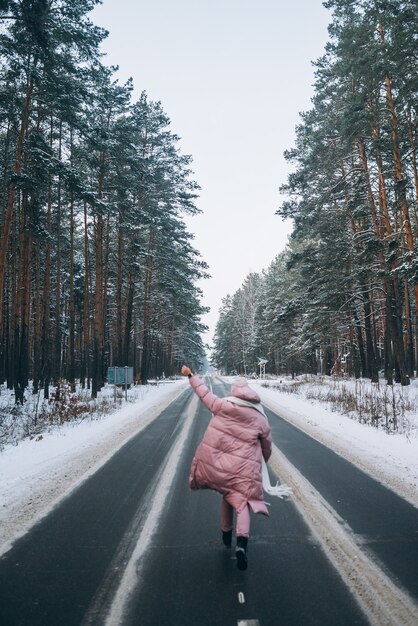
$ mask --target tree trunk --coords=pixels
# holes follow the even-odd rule
[[[103,217],[97,214],[95,222],[95,285],[93,333],[93,360],[92,383],[92,398],[96,398],[98,392],[103,385],[101,374],[102,370],[103,348],[104,344],[103,327],[103,232]]]
[[[350,348],[351,356],[352,367],[355,379],[359,379],[361,376],[361,366],[359,353],[359,349],[354,339],[354,335],[352,326],[350,324],[349,329]]]
[[[406,333],[405,334],[405,341],[406,369],[407,373],[410,378],[414,376],[415,363],[414,356],[414,349],[413,334],[412,319],[409,290],[407,281],[404,279],[404,313]]]
[[[364,303],[364,320],[365,326],[366,348],[366,353],[368,374],[372,382],[378,382],[378,372],[375,349],[372,333],[371,323],[372,309],[367,288],[363,287]]]
[[[84,201],[84,270],[83,293],[83,351],[80,377],[82,387],[90,388],[90,329],[90,293],[91,289],[90,284],[90,262],[89,251],[88,230],[87,209],[87,205]]]
[[[4,297],[0,297],[0,305],[2,309],[0,312],[0,384],[2,384],[6,379],[8,369],[9,357],[9,332],[10,322],[9,311],[10,295],[5,279],[3,286],[2,293]],[[10,142],[11,128],[11,121],[9,119],[4,139],[3,162],[3,181],[6,183],[8,176],[8,158]]]
[[[10,182],[6,210],[0,241],[0,330],[3,326],[3,312],[4,290],[7,254],[11,227],[13,215],[16,191],[16,182]],[[19,134],[17,142],[13,176],[18,176],[21,171],[25,137],[26,137],[29,121],[30,110],[33,94],[33,83],[31,78],[28,83],[23,107]]]
[[[393,284],[393,294],[390,320],[392,325],[392,332],[393,354],[395,360],[396,382],[400,382],[404,386],[409,385],[410,381],[407,372],[405,364],[405,354],[402,329],[402,295],[400,291],[398,278],[395,273]]]
[[[123,342],[123,321],[122,300],[123,278],[124,237],[122,225],[123,216],[121,211],[119,211],[118,243],[117,268],[116,304],[115,335],[116,338],[114,352],[115,356],[113,365],[116,364],[120,365],[122,360]]]
[[[391,308],[392,297],[391,293],[386,294],[387,310],[387,322],[385,328],[384,342],[385,350],[385,357],[384,364],[385,378],[388,385],[393,385],[393,372],[394,368],[392,346],[391,330],[392,326],[391,321]]]
[[[74,271],[74,205],[73,192],[71,192],[70,205],[70,261],[69,284],[69,360],[68,381],[71,387],[73,393],[75,390],[75,314]]]
[[[62,377],[62,357],[61,353],[62,349],[61,324],[62,306],[61,297],[62,299],[61,264],[61,216],[62,192],[61,177],[59,174],[57,189],[57,210],[56,233],[55,242],[56,240],[56,263],[55,261],[56,273],[55,302],[55,325],[54,348],[54,366],[53,370],[54,384],[58,385],[59,381]],[[59,136],[58,159],[61,162],[62,152],[62,121],[59,122]]]
[[[50,237],[48,237],[46,243],[44,280],[43,299],[43,315],[42,332],[41,355],[41,380],[43,380],[44,390],[44,398],[49,399],[49,387],[51,376],[51,352],[50,323],[51,274],[51,250]],[[49,187],[47,209],[47,233],[51,236],[52,220],[52,206],[51,189]]]
[[[15,343],[14,348],[17,355],[15,363],[15,375],[14,379],[15,401],[18,404],[23,404],[24,400],[24,391],[28,385],[29,347],[30,294],[31,276],[32,238],[27,229],[27,211],[28,197],[24,195],[22,201],[20,221],[19,250],[19,267],[17,303],[16,317],[17,321],[15,328]]]
[[[129,354],[131,333],[133,313],[134,293],[134,280],[132,272],[130,273],[128,284],[128,288],[126,308],[126,316],[124,333],[123,354],[123,365],[127,365],[130,363]]]
[[[34,329],[33,352],[33,393],[37,394],[39,390],[39,382],[41,377],[40,373],[41,367],[41,352],[42,330],[41,294],[40,265],[40,255],[39,242],[37,241],[35,249],[35,274],[34,297]]]
[[[109,270],[110,248],[110,212],[108,212],[106,220],[106,229],[103,271],[103,319],[102,323],[103,329],[103,354],[101,366],[101,374],[102,386],[107,374],[108,360],[108,356],[110,344],[108,329],[108,294]]]
[[[154,243],[155,245],[155,230],[151,227],[149,232],[148,251],[144,282],[144,296],[143,319],[142,348],[141,377],[141,383],[144,384],[147,382],[149,376],[150,354],[150,334],[151,312],[151,296],[152,290]]]

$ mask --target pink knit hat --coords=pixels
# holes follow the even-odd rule
[[[245,378],[238,378],[233,384],[231,390],[231,395],[235,397],[240,398],[244,400],[256,403],[260,403],[260,398],[257,392],[251,388],[249,386]]]

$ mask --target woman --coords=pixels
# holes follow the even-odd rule
[[[230,548],[232,542],[233,510],[237,515],[236,532],[237,538],[236,549],[237,567],[241,570],[247,569],[247,546],[250,528],[250,508],[256,513],[269,514],[263,498],[262,472],[261,474],[262,456],[267,463],[271,453],[271,439],[270,428],[258,395],[243,379],[236,380],[231,389],[231,395],[225,398],[220,398],[211,392],[200,378],[192,373],[188,366],[182,366],[182,374],[188,376],[192,387],[203,403],[213,414],[202,441],[198,447],[191,468],[189,482],[191,489],[213,489],[222,494],[221,517],[222,538],[225,545]]]

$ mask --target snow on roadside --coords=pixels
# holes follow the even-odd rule
[[[347,416],[329,409],[323,403],[281,391],[275,387],[268,388],[259,381],[248,381],[258,391],[263,403],[291,423],[356,465],[361,469],[418,507],[418,441],[417,428],[418,416],[411,416],[413,427],[408,435],[393,433],[388,434],[381,429],[361,423]],[[272,385],[278,381],[269,381]],[[276,444],[280,448],[279,440]],[[418,394],[416,388],[413,392]]]
[[[187,378],[175,382],[134,388],[139,397],[136,401],[123,404],[120,409],[99,419],[86,419],[79,423],[72,422],[60,427],[54,427],[40,439],[24,440],[17,446],[10,445],[0,452],[0,554],[7,550],[13,540],[25,532],[73,489],[101,466],[130,438],[145,427],[173,400],[187,388]],[[259,381],[250,380],[250,384],[258,390],[264,404],[289,421],[349,460],[418,507],[418,415],[408,436],[394,433],[386,434],[383,430],[362,424],[340,413],[331,410],[323,403],[280,391],[275,388],[267,388]],[[223,379],[229,383],[234,379]]]
[[[18,446],[7,446],[0,454],[0,554],[7,550],[13,540],[26,532],[31,525],[45,515],[61,498],[66,496],[76,486],[100,467],[118,449],[135,434],[144,428],[173,400],[185,390],[187,380],[183,379],[177,381],[134,388],[139,397],[134,403],[128,402],[113,413],[98,419],[87,419],[79,423],[72,422],[52,429],[40,438],[23,440]]]

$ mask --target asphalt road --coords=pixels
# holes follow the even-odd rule
[[[107,593],[117,583],[119,570],[131,550],[130,537],[134,540],[137,528],[146,516],[154,486],[159,477],[159,470],[178,433],[189,397],[184,394],[143,431],[124,446],[98,471],[84,483],[68,498],[15,544],[13,548],[0,559],[0,624],[7,626],[21,625],[60,626],[81,624],[87,610],[105,583]]]
[[[325,446],[321,444],[270,411],[267,412],[274,440],[289,460],[309,481],[321,494],[354,532],[358,542],[384,570],[390,573],[394,580],[418,600],[418,512],[416,508]]]
[[[225,549],[220,541],[219,518],[220,495],[209,491],[191,492],[187,485],[190,462],[211,415],[200,404],[198,412],[180,458],[164,508],[148,547],[138,566],[138,583],[131,591],[122,624],[128,626],[174,626],[258,624],[262,626],[349,625],[368,623],[348,588],[330,563],[292,502],[271,498],[270,517],[253,516],[248,571],[238,572],[232,550]],[[0,623],[6,626],[29,625],[54,626],[104,624],[115,592],[152,506],[154,491],[162,476],[164,463],[172,451],[183,424],[192,392],[188,390],[150,425],[115,454],[110,461],[84,483],[0,559]],[[350,525],[361,544],[398,583],[418,599],[418,521],[415,509],[337,455],[269,411],[274,441],[292,462]],[[216,382],[214,391],[224,396],[224,387]]]

